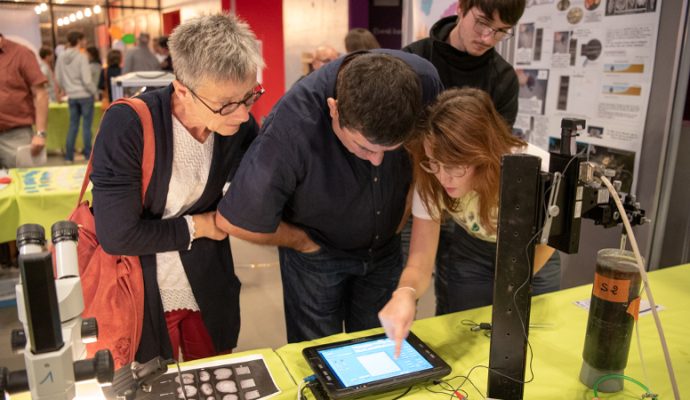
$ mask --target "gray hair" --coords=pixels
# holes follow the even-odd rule
[[[246,23],[232,14],[220,14],[207,15],[192,19],[178,26],[171,35],[168,43],[176,77],[179,81],[193,89],[205,79],[209,79],[213,81],[226,81],[243,82],[255,76],[258,69],[264,67],[264,62],[259,50],[258,42],[254,34]]]

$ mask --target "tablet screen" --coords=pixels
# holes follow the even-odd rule
[[[402,345],[401,353],[398,359],[394,359],[395,342],[386,338],[370,341],[343,345],[343,346],[318,350],[318,354],[325,361],[344,387],[349,387],[425,370],[434,368],[426,359],[405,340]]]

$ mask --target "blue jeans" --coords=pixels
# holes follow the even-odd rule
[[[435,287],[437,303],[436,308],[436,316],[492,304],[495,270],[496,244],[475,238],[470,235],[460,226],[452,222],[442,224],[436,263],[436,270]],[[538,273],[532,278],[532,294],[535,295],[560,290],[560,259],[557,251],[552,256]]]
[[[79,126],[79,121],[83,116],[82,125],[83,140],[84,148],[83,153],[86,159],[89,159],[91,151],[91,141],[92,135],[91,128],[93,119],[94,107],[94,97],[87,97],[89,98],[69,99],[68,101],[70,120],[67,138],[65,159],[69,161],[74,161],[74,148]]]
[[[343,323],[346,332],[350,332],[379,327],[378,313],[391,297],[392,293],[397,286],[402,270],[402,257],[398,241],[394,252],[375,260],[361,260],[334,254],[323,248],[315,253],[305,254],[286,248],[279,249],[287,333],[287,338],[289,343],[311,340],[343,332]]]

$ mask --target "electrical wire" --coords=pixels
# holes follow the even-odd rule
[[[594,382],[593,389],[594,397],[598,399],[598,386],[605,381],[613,379],[621,379],[629,381],[637,385],[646,391],[642,398],[651,398],[656,399],[658,396],[650,391],[650,390],[647,386],[633,378],[629,377],[625,375],[617,374],[609,374],[601,377]]]
[[[307,387],[307,384],[304,382],[300,382],[299,386],[298,384],[297,396],[297,400],[307,399],[306,398],[304,393]]]
[[[179,389],[181,390],[184,400],[188,400],[186,393],[185,387],[179,362],[177,359],[173,359],[177,369],[177,373],[179,381]]]
[[[299,400],[306,399],[304,393],[309,384],[315,382],[316,380],[316,375],[311,375],[306,377],[298,384],[296,399]]]
[[[408,394],[411,391],[412,387],[411,385],[410,387],[408,387],[406,391],[405,391],[401,394],[397,396],[390,400],[397,400]]]
[[[626,211],[617,192],[611,183],[603,174],[600,178],[611,194],[618,209],[629,238],[630,242],[644,286],[644,290],[650,305],[662,347],[667,368],[674,394],[676,400],[680,400],[680,395],[673,368],[670,355],[660,319],[659,318],[656,304],[653,297],[644,265],[633,230],[628,219]]]
[[[643,373],[644,379],[647,383],[648,382],[650,381],[647,373],[646,364],[644,360],[639,329],[639,324],[637,320],[636,320],[634,325],[635,327],[635,333],[637,346],[638,350],[638,354],[640,361]]]

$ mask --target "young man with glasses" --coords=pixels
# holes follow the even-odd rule
[[[217,224],[233,236],[261,244],[277,245],[279,249],[288,341],[296,342],[314,339],[342,332],[343,327],[349,332],[380,326],[376,314],[390,298],[402,270],[399,230],[412,177],[409,157],[402,144],[409,139],[424,104],[430,103],[442,89],[437,73],[431,64],[422,58],[396,50],[376,50],[369,53],[357,53],[332,61],[299,82],[276,105],[262,127],[262,132],[247,153],[226,195],[218,206]]]
[[[513,36],[513,29],[522,15],[525,7],[525,0],[458,0],[457,15],[444,18],[438,21],[430,30],[430,37],[418,41],[406,46],[403,50],[416,54],[430,61],[437,69],[445,88],[460,87],[472,87],[484,90],[489,94],[496,108],[510,127],[513,125],[517,116],[519,83],[513,67],[501,57],[494,47],[497,43]]]
[[[240,324],[239,299],[240,283],[235,274],[227,235],[215,225],[215,211],[225,184],[232,177],[244,154],[258,133],[258,127],[248,110],[265,91],[257,81],[257,72],[263,65],[257,40],[247,25],[233,16],[218,14],[192,19],[177,27],[169,38],[171,56],[175,66],[176,80],[166,88],[146,93],[140,96],[151,112],[155,139],[154,169],[143,206],[141,201],[142,157],[143,150],[142,125],[136,113],[127,105],[115,105],[105,113],[94,149],[92,174],[95,221],[98,239],[109,254],[139,255],[144,275],[145,309],[141,341],[135,358],[143,363],[154,357],[177,358],[180,348],[185,361],[229,352],[236,346]]]

